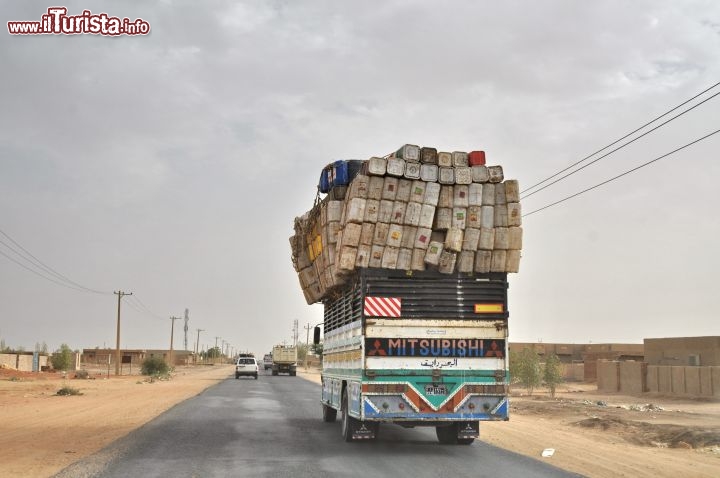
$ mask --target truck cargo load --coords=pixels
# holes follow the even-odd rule
[[[368,267],[412,271],[437,270],[443,274],[504,272],[515,273],[519,271],[522,231],[518,181],[504,178],[503,166],[481,164],[487,157],[484,151],[433,153],[434,148],[405,145],[390,157],[373,157],[365,161],[353,160],[334,162],[321,170],[328,180],[319,182],[317,200],[312,208],[294,221],[294,234],[290,239],[293,263],[307,304],[317,303],[336,291],[343,289],[356,270]],[[332,177],[340,178],[339,185],[333,188]],[[431,161],[449,165],[437,168]],[[323,199],[319,196],[324,192],[328,193]]]

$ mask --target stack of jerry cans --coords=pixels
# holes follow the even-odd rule
[[[486,153],[481,150],[444,152],[431,147],[406,144],[390,155],[372,157],[367,160],[339,160],[323,168],[318,186],[320,193],[328,195],[305,214],[295,219],[295,233],[290,239],[293,263],[308,303],[320,301],[336,287],[343,286],[358,268],[380,268],[419,271],[431,268],[445,274],[461,273],[518,272],[522,246],[521,212],[518,181],[504,178],[503,168],[498,165],[486,165]]]

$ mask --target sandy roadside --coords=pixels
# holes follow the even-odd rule
[[[512,397],[510,422],[483,423],[480,438],[490,444],[548,462],[558,467],[592,477],[658,477],[671,476],[720,477],[720,446],[697,449],[670,448],[656,432],[635,425],[639,423],[659,424],[671,423],[690,433],[706,426],[720,431],[720,403],[659,399],[652,401],[664,410],[653,412],[629,410],[627,404],[645,403],[642,398],[598,395],[589,385],[579,390],[565,387],[557,400],[539,397]],[[134,376],[105,378],[98,376],[93,380],[63,380],[52,374],[34,374],[12,380],[6,375],[0,375],[0,476],[49,477],[71,464],[95,453],[179,403],[232,375],[232,365],[210,367],[180,367],[172,380],[148,383],[146,377]],[[76,388],[84,395],[71,397],[56,396],[56,391],[64,385]],[[298,377],[318,383],[321,378],[317,370],[304,371],[301,367]],[[546,447],[556,449],[552,457],[542,459],[541,454]],[[609,406],[597,407],[594,402],[603,399]],[[577,426],[589,422],[593,427]]]
[[[62,379],[56,374],[33,374],[36,378],[21,377],[12,381],[5,375],[0,380],[0,426],[2,443],[0,447],[0,476],[49,477],[71,464],[96,452],[156,417],[173,406],[200,393],[207,388],[233,375],[233,365],[206,367],[179,367],[172,380],[149,383],[145,377],[135,375],[105,378],[101,376],[88,380]],[[65,385],[81,391],[81,396],[57,396],[56,392]]]
[[[605,478],[628,477],[647,478],[670,477],[717,478],[720,474],[720,446],[699,449],[671,448],[659,442],[655,446],[637,445],[632,442],[652,442],[652,436],[638,437],[634,429],[635,423],[654,422],[669,422],[681,427],[716,427],[720,434],[720,403],[659,399],[653,399],[653,403],[664,409],[651,415],[647,412],[630,410],[630,405],[647,403],[642,398],[613,395],[601,395],[592,391],[594,386],[564,386],[556,401],[540,397],[511,397],[511,419],[507,422],[486,422],[481,425],[481,440],[492,445],[547,462],[560,468],[590,477]],[[611,424],[607,430],[581,427],[575,423],[585,420],[601,420],[608,416],[601,424]],[[297,375],[320,384],[320,372],[300,370]],[[551,457],[543,458],[542,451],[549,448],[556,450]],[[608,402],[608,406],[599,407],[595,404],[600,400]],[[683,410],[675,413],[679,406]]]

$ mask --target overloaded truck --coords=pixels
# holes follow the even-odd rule
[[[277,375],[280,373],[286,373],[292,376],[296,376],[297,358],[297,347],[293,346],[278,345],[273,347],[272,356],[272,375]]]
[[[338,161],[323,169],[319,190],[328,196],[318,200],[309,212],[295,220],[295,234],[291,239],[294,265],[308,304],[320,302],[324,306],[321,404],[323,421],[334,422],[340,412],[344,441],[376,438],[381,423],[397,424],[405,427],[432,426],[442,444],[470,444],[479,436],[480,421],[508,420],[509,405],[508,318],[508,272],[518,272],[522,233],[517,181],[505,181],[500,166],[485,166],[484,151],[444,153],[407,144],[396,153],[363,161],[353,174]],[[320,327],[314,330],[314,343],[320,341]],[[325,172],[338,167],[346,171]]]

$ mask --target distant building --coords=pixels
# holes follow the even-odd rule
[[[597,377],[597,361],[601,359],[621,361],[635,360],[633,361],[644,361],[644,344],[575,344],[553,343],[526,343],[514,342],[509,344],[510,353],[519,352],[526,348],[534,350],[542,359],[554,353],[563,364],[583,364],[582,378],[586,381],[595,381]]]
[[[7,368],[21,371],[32,372],[36,372],[49,369],[50,356],[46,353],[30,352],[10,352],[8,353],[0,353],[0,368]]]
[[[170,351],[168,350],[136,349],[121,349],[120,352],[122,363],[140,366],[145,359],[153,357],[159,357],[166,361],[169,361]],[[91,349],[83,349],[81,359],[82,364],[95,365],[114,365],[116,353],[116,349],[98,348]],[[183,350],[173,350],[173,365],[187,365],[193,363],[194,352]]]
[[[644,344],[574,344],[552,343],[527,343],[513,342],[509,344],[510,352],[519,352],[526,348],[532,349],[542,357],[555,353],[562,363],[583,362],[589,360],[595,360],[602,358],[613,360],[631,360],[642,361],[644,354]]]
[[[704,336],[698,337],[654,338],[644,339],[645,355],[645,361],[650,365],[704,366],[720,366],[720,336]]]

